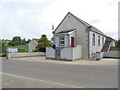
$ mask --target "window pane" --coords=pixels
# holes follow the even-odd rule
[[[64,36],[61,36],[59,41],[59,45],[62,46],[64,46]]]

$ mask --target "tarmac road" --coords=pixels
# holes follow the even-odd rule
[[[26,87],[31,88],[29,87],[46,88],[85,88],[118,88],[118,67],[114,65],[93,65],[76,65],[64,64],[52,63],[38,62],[34,62],[15,60],[3,60],[2,63],[3,81],[3,88],[10,87],[14,88],[12,87],[22,88]]]

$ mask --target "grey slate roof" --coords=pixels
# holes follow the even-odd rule
[[[39,39],[33,38],[33,41],[34,39],[37,43]]]
[[[110,51],[120,51],[120,48],[116,47],[112,47],[111,46]]]
[[[75,30],[76,29],[73,29],[69,30],[61,31],[55,34],[67,33],[68,33]]]
[[[107,35],[100,31],[100,30],[93,26],[81,19],[74,15],[70,13],[72,15],[78,20],[82,23],[88,27],[90,27],[92,31],[93,31],[102,35],[107,36]]]
[[[106,41],[116,41],[114,39],[110,37],[106,37]]]

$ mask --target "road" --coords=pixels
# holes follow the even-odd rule
[[[116,66],[114,65],[97,65],[82,65],[58,64],[54,63],[36,62],[23,61],[15,60],[4,60],[3,59],[2,64],[3,80],[3,87],[7,87],[6,83],[7,83],[6,78],[10,79],[16,78],[16,82],[18,78],[18,80],[21,84],[20,85],[17,81],[14,86],[13,82],[11,85],[12,86],[8,85],[10,87],[14,87],[16,84],[18,88],[19,87],[25,86],[22,83],[22,81],[25,83],[31,82],[32,83],[26,86],[27,87],[36,87],[34,86],[41,88],[42,87],[49,88],[47,87],[58,88],[117,88],[118,86],[118,69],[116,64]],[[37,86],[36,86],[36,82],[39,85]]]

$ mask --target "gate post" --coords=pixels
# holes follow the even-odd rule
[[[9,59],[10,59],[10,52],[7,52],[6,58]]]

